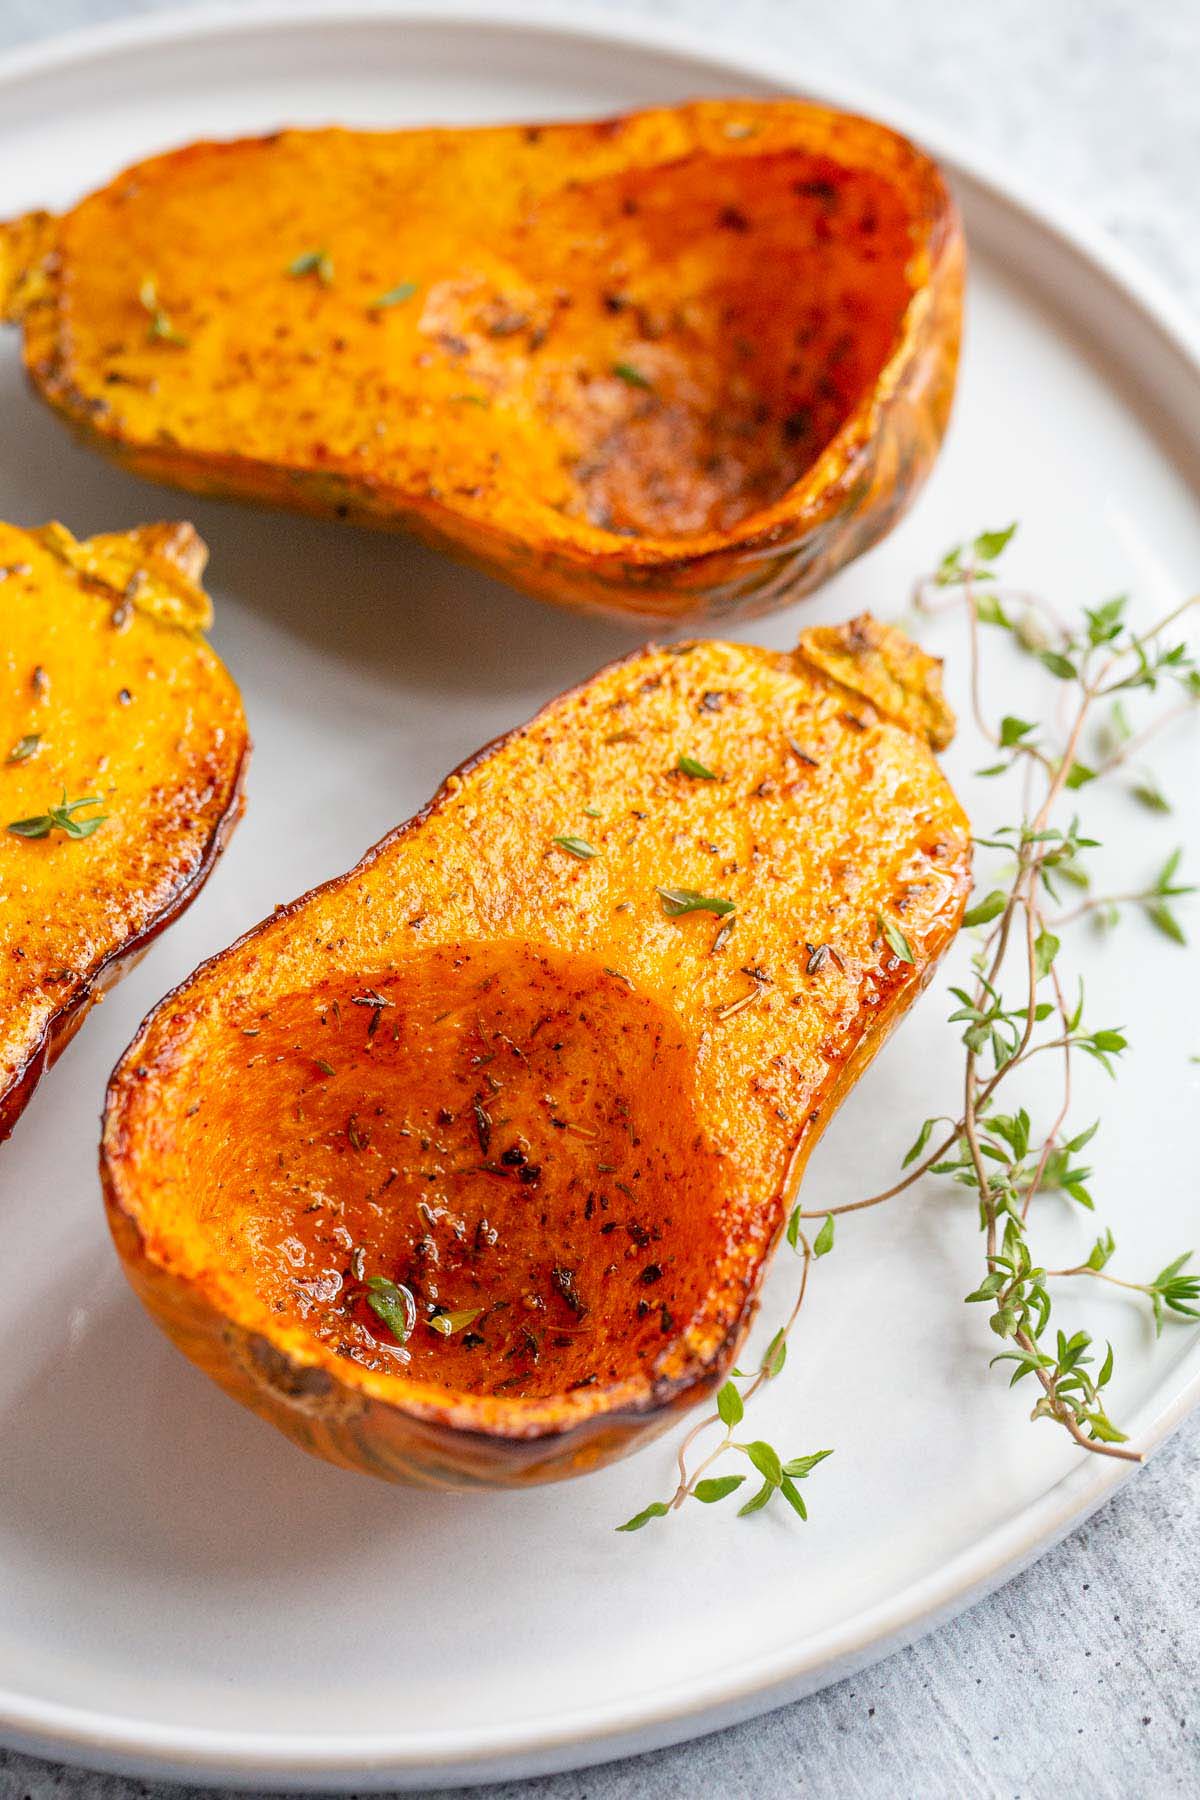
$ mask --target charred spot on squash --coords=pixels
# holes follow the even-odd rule
[[[250,1023],[230,1022],[208,1059],[214,1094],[237,1096],[232,1112],[214,1101],[173,1123],[170,1156],[188,1171],[188,1190],[205,1196],[196,1224],[212,1257],[252,1289],[273,1317],[366,1369],[469,1394],[531,1398],[668,1371],[679,1363],[688,1326],[700,1312],[721,1243],[721,1196],[729,1176],[698,1130],[693,1102],[694,1052],[677,1019],[585,957],[504,942],[440,945],[391,971],[284,996]],[[370,1306],[380,1278],[412,1294],[417,1322],[400,1340]]]

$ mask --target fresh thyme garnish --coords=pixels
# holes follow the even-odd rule
[[[46,838],[54,830],[59,830],[71,839],[83,839],[95,832],[107,819],[107,814],[81,819],[74,816],[80,809],[104,804],[100,796],[87,796],[68,801],[65,788],[60,803],[49,808],[46,813],[11,822],[6,828],[9,833],[28,839]]]
[[[552,841],[556,845],[573,856],[582,859],[589,859],[599,855],[599,851],[582,838],[574,836],[555,836]]]
[[[20,738],[14,745],[5,759],[8,764],[16,764],[29,759],[35,755],[41,743],[41,737],[37,734],[29,734]]]
[[[327,251],[320,249],[314,249],[300,254],[287,265],[286,273],[293,278],[315,277],[323,286],[330,286],[334,278],[334,265]]]
[[[915,963],[915,957],[911,946],[905,934],[891,921],[880,914],[877,918],[878,928],[895,956],[900,961],[911,965]]]
[[[370,310],[384,310],[404,303],[414,297],[419,290],[417,282],[405,281],[394,286],[374,299],[370,304]]]
[[[651,389],[652,383],[643,373],[634,366],[626,362],[619,361],[612,365],[611,373],[628,385],[637,388],[647,390]]]
[[[471,1325],[480,1315],[484,1309],[480,1307],[446,1311],[436,1314],[427,1321],[430,1328],[447,1337]]]
[[[1187,944],[1186,936],[1176,914],[1167,901],[1197,892],[1195,885],[1178,883],[1175,879],[1182,856],[1182,849],[1175,849],[1150,884],[1140,890],[1098,896],[1088,899],[1049,922],[1059,928],[1089,914],[1103,927],[1113,927],[1119,922],[1121,905],[1140,904],[1150,922],[1162,933],[1180,945]]]
[[[700,761],[688,755],[681,754],[678,759],[676,767],[679,772],[690,777],[707,781],[714,781],[720,779],[715,773]]]
[[[1082,1263],[1050,1270],[1037,1261],[1028,1233],[1037,1196],[1057,1191],[1083,1210],[1093,1210],[1089,1168],[1079,1159],[1100,1125],[1070,1126],[1072,1058],[1086,1055],[1112,1075],[1128,1043],[1122,1029],[1085,1024],[1082,984],[1073,1000],[1060,966],[1061,932],[1085,916],[1112,926],[1124,905],[1139,905],[1155,927],[1176,943],[1186,941],[1173,903],[1196,890],[1178,879],[1181,856],[1176,850],[1143,888],[1093,897],[1086,857],[1097,845],[1075,818],[1059,818],[1063,797],[1123,770],[1157,732],[1200,699],[1200,669],[1185,643],[1166,636],[1177,619],[1200,599],[1189,600],[1143,633],[1127,625],[1123,599],[1086,609],[1077,627],[1067,631],[1037,600],[1002,593],[994,565],[1016,530],[1013,525],[953,549],[916,591],[919,611],[942,610],[944,589],[964,608],[969,628],[970,684],[976,721],[999,759],[981,774],[1000,776],[1016,769],[1043,780],[1040,798],[1027,804],[1019,820],[975,841],[1006,860],[995,885],[984,884],[963,923],[984,933],[969,985],[950,988],[964,1052],[963,1101],[957,1115],[927,1118],[905,1156],[902,1177],[881,1192],[831,1208],[810,1245],[803,1226],[818,1215],[793,1206],[784,1235],[802,1260],[796,1299],[755,1372],[734,1370],[718,1394],[717,1410],[688,1431],[678,1451],[679,1481],[669,1500],[653,1502],[618,1529],[632,1532],[695,1498],[709,1505],[740,1489],[745,1474],[709,1476],[711,1466],[730,1453],[746,1457],[763,1479],[738,1516],[765,1507],[778,1491],[804,1516],[783,1482],[807,1474],[827,1452],[788,1462],[758,1440],[743,1442],[733,1435],[752,1396],[783,1368],[790,1336],[802,1309],[812,1265],[833,1247],[835,1217],[888,1203],[928,1175],[946,1177],[973,1194],[984,1240],[982,1279],[965,1300],[988,1309],[990,1328],[1005,1346],[992,1360],[1012,1363],[1010,1386],[1031,1379],[1039,1390],[1031,1417],[1056,1422],[1083,1451],[1134,1461],[1142,1459],[1105,1410],[1114,1361],[1111,1345],[1100,1356],[1089,1332],[1058,1327],[1051,1284],[1075,1278],[1103,1281],[1149,1301],[1157,1331],[1168,1318],[1200,1319],[1200,1272],[1189,1271],[1192,1251],[1182,1253],[1146,1282],[1120,1278],[1107,1267],[1117,1248],[1110,1230],[1103,1231]],[[992,725],[979,704],[980,627],[1000,629],[1071,693],[1071,709],[1061,746],[1044,740],[1037,723],[1009,716]],[[1045,1051],[1061,1057],[1062,1096],[1048,1130],[1039,1138],[1027,1109],[1000,1110],[1001,1084]],[[1097,706],[1136,690],[1155,695],[1164,688],[1184,695],[1137,735],[1119,713],[1093,761],[1079,755]],[[900,961],[914,960],[901,930],[880,913],[876,926]],[[688,1456],[697,1440],[719,1426],[722,1434],[692,1468]],[[1065,912],[1046,913],[1066,886],[1087,896]],[[1001,986],[1011,962],[1021,969],[1020,990],[1009,1000]],[[808,973],[819,971],[831,948],[809,945]]]
[[[179,347],[186,347],[190,340],[174,326],[168,314],[160,303],[155,280],[148,277],[143,281],[139,291],[139,302],[149,316],[147,335],[151,340],[164,342]]]
[[[788,1240],[803,1262],[799,1290],[790,1317],[772,1338],[755,1372],[746,1376],[735,1370],[718,1391],[715,1411],[702,1418],[685,1436],[678,1451],[679,1482],[666,1502],[654,1502],[616,1529],[626,1532],[638,1530],[651,1521],[681,1507],[689,1497],[711,1505],[737,1491],[747,1478],[744,1473],[708,1478],[705,1471],[730,1452],[745,1457],[762,1480],[752,1495],[738,1510],[738,1517],[750,1516],[766,1507],[779,1494],[803,1521],[808,1511],[795,1483],[806,1478],[833,1451],[826,1449],[786,1460],[773,1446],[759,1439],[742,1442],[734,1434],[744,1418],[746,1405],[762,1386],[779,1375],[786,1362],[788,1337],[804,1303],[810,1266],[832,1248],[834,1233],[832,1216],[827,1218],[811,1247],[797,1224],[789,1223]],[[714,1426],[722,1427],[720,1438],[690,1472],[686,1458],[694,1442]],[[736,1385],[739,1377],[748,1383],[743,1390]]]
[[[665,888],[660,886],[655,889],[661,899],[664,912],[671,918],[697,911],[707,911],[721,917],[731,914],[736,910],[736,902],[727,899],[711,896],[687,888]]]
[[[408,1288],[381,1276],[374,1276],[367,1279],[367,1304],[402,1346],[406,1342],[417,1322],[417,1313],[414,1298]]]

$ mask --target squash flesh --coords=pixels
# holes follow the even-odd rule
[[[235,1138],[207,1097],[172,1145],[173,1186],[195,1185],[205,1198],[206,1249],[286,1320],[361,1367],[468,1394],[536,1398],[624,1381],[644,1369],[663,1377],[663,1345],[679,1342],[674,1361],[682,1369],[698,1360],[686,1337],[722,1253],[722,1222],[706,1203],[720,1188],[719,1159],[698,1140],[691,1046],[670,1014],[594,963],[517,943],[443,945],[361,985],[345,982],[286,997],[262,1011],[250,1044],[226,1040],[208,1078],[236,1086],[244,1109]],[[402,1345],[370,1309],[368,1280],[402,1282],[417,1301],[422,1320]],[[445,1336],[423,1316],[436,1305],[451,1325],[466,1311],[477,1315]]]
[[[41,232],[10,227],[9,312],[26,320],[26,362],[40,391],[94,443],[158,480],[418,531],[546,597],[606,610],[676,617],[764,604],[808,586],[885,530],[928,470],[946,421],[957,353],[962,248],[951,204],[935,168],[883,127],[798,103],[713,102],[587,124],[405,132],[291,131],[231,144],[198,144],[137,166]]]
[[[622,1453],[720,1380],[749,1322],[765,1262],[810,1149],[844,1093],[924,983],[957,926],[969,884],[969,828],[920,735],[891,721],[853,686],[853,656],[837,681],[804,656],[709,642],[636,654],[561,700],[451,778],[423,815],[385,840],[354,870],[268,920],[163,1002],[127,1054],[111,1085],[101,1164],[115,1237],[136,1288],[179,1343],[233,1393],[319,1454],[396,1480],[517,1482],[557,1478]],[[405,1360],[371,1313],[360,1283],[374,1274],[411,1284],[420,1314]],[[937,700],[934,670],[883,629],[861,621],[843,640],[869,659],[868,686],[882,661]],[[658,888],[689,888],[734,902],[734,913],[668,915]],[[478,1312],[474,1345],[429,1326],[431,1307]],[[906,933],[915,962],[899,962],[880,935],[881,913]],[[528,1185],[503,1155],[516,1147],[540,1172]],[[681,773],[681,754],[704,764],[714,781]],[[576,855],[553,840],[577,835],[596,855]],[[477,1249],[482,1220],[497,1240]]]
[[[209,620],[208,600],[197,584],[205,552],[189,527],[159,526],[78,543],[59,525],[32,532],[0,523],[0,837],[0,1134],[7,1136],[44,1068],[60,1053],[98,993],[199,890],[237,817],[247,736],[236,688],[196,630]],[[34,840],[7,831],[10,823],[45,814],[65,793],[70,800],[93,794],[102,802],[79,816],[106,815],[104,824],[85,839],[72,840],[57,830]]]

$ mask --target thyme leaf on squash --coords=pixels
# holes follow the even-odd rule
[[[893,922],[880,913],[877,917],[878,928],[895,956],[898,960],[907,964],[914,965],[916,960],[909,939]]]
[[[407,1342],[418,1319],[414,1297],[408,1288],[381,1276],[372,1276],[367,1279],[367,1304],[402,1346]]]
[[[585,840],[579,837],[567,835],[553,837],[553,843],[573,856],[582,859],[594,858],[600,854],[598,850]]]
[[[313,249],[297,255],[287,266],[286,273],[293,278],[315,277],[324,287],[332,285],[334,278],[334,264],[328,252],[323,249]]]
[[[715,781],[720,778],[710,769],[697,759],[689,755],[680,754],[676,766],[678,772],[693,778],[708,781]]]
[[[435,1315],[427,1320],[429,1327],[444,1336],[448,1337],[472,1324],[485,1309],[481,1307],[445,1311]]]
[[[731,914],[736,910],[736,902],[685,888],[665,888],[660,886],[655,889],[661,900],[664,912],[670,917],[676,917],[698,911],[706,911],[721,917]]]
[[[419,290],[418,284],[411,281],[405,281],[397,284],[374,299],[370,304],[370,310],[376,311],[388,309],[405,303],[416,295]]]
[[[13,746],[5,760],[9,764],[15,764],[28,760],[36,754],[41,742],[40,734],[27,734],[19,739]]]
[[[42,839],[57,829],[70,839],[82,839],[88,837],[106,822],[108,815],[92,816],[82,819],[75,816],[81,809],[104,804],[101,796],[87,796],[68,801],[65,788],[60,803],[51,807],[43,814],[10,822],[6,828],[10,834],[27,839]]]

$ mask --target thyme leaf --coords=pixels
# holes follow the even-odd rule
[[[881,913],[877,917],[877,926],[896,958],[906,964],[915,965],[916,959],[909,941],[903,931]]]
[[[286,272],[289,277],[296,278],[314,277],[324,286],[332,285],[334,278],[334,264],[328,252],[323,249],[313,249],[299,254],[287,265]]]
[[[736,910],[736,902],[727,899],[711,896],[687,888],[665,888],[660,886],[656,889],[667,917],[676,917],[698,911],[706,911],[721,917],[731,914]]]
[[[431,1329],[447,1337],[471,1325],[485,1309],[481,1307],[453,1310],[449,1310],[436,1314],[427,1321]]]
[[[370,310],[376,311],[388,309],[405,303],[416,295],[419,290],[418,284],[411,281],[402,281],[376,297],[370,304]]]
[[[367,1279],[367,1304],[377,1317],[387,1328],[399,1344],[405,1345],[415,1326],[417,1317],[415,1300],[409,1289],[382,1276],[372,1276]]]
[[[81,809],[104,804],[101,796],[87,796],[68,801],[65,788],[59,803],[51,807],[43,814],[10,822],[6,828],[10,834],[27,839],[42,839],[57,829],[70,839],[82,839],[88,837],[107,821],[108,815],[101,815],[80,819],[75,816]]]

